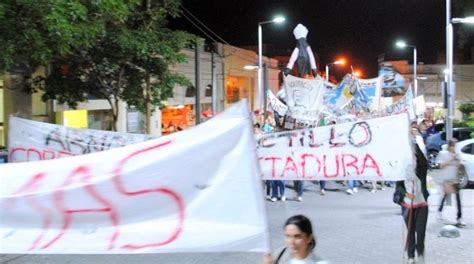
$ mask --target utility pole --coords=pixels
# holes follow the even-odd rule
[[[201,123],[200,114],[201,114],[200,97],[200,48],[199,41],[200,40],[196,39],[195,48],[195,124],[197,125]]]
[[[267,93],[269,85],[268,80],[268,68],[266,63],[264,63],[263,66],[263,109],[262,107],[263,111],[264,121],[263,119],[261,126],[262,124],[262,127],[265,122],[267,115]]]
[[[216,78],[216,74],[215,67],[216,69],[215,61],[215,57],[214,50],[216,47],[216,43],[214,42],[211,47],[211,75],[212,95],[212,116],[214,117],[217,113],[217,97]]]

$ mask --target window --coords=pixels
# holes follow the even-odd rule
[[[195,97],[196,91],[195,87],[191,85],[189,86],[187,86],[185,94],[186,97]]]
[[[460,134],[458,140],[462,141],[463,140],[470,139],[471,137],[471,135],[472,131],[468,130],[464,130],[466,131],[460,131]]]
[[[212,97],[212,85],[210,84],[208,84],[205,89],[205,96],[208,97]]]
[[[469,154],[472,154],[472,145],[474,144],[469,144],[465,146],[461,149],[461,152]]]

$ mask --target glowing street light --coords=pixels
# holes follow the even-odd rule
[[[360,78],[362,76],[362,72],[359,70],[354,69],[352,65],[350,65],[352,75],[358,78]]]
[[[474,16],[469,16],[471,17],[461,18],[452,18],[451,22],[454,24],[460,23],[469,24],[474,24]]]
[[[407,43],[403,41],[397,41],[396,44],[397,47],[402,48],[409,47],[413,48],[414,52],[413,53],[413,71],[414,75],[413,79],[414,87],[414,96],[416,99],[417,95],[418,88],[417,81],[417,51],[416,47],[417,46],[405,44]]]
[[[258,22],[258,102],[259,108],[263,109],[263,99],[264,93],[263,89],[262,70],[263,65],[262,60],[262,26],[263,24],[276,23],[281,23],[285,21],[285,17],[281,16],[277,16],[272,20],[265,21],[261,22]]]
[[[242,68],[245,70],[250,70],[248,71],[253,70],[260,68],[258,67],[260,66],[254,65],[246,65]]]
[[[332,65],[345,65],[346,62],[345,59],[340,59],[338,60],[337,60],[331,63],[326,64],[325,71],[326,69],[326,82],[329,82],[329,67]]]
[[[446,134],[446,141],[452,140],[453,136],[453,123],[455,108],[455,86],[453,80],[453,24],[463,23],[468,24],[474,24],[474,16],[463,18],[451,18],[451,0],[446,0],[446,61],[447,67],[446,71],[447,91],[447,104],[448,111],[447,111]]]
[[[363,75],[362,74],[360,70],[354,70],[353,75],[358,78],[359,78]]]

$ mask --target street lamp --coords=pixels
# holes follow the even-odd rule
[[[469,16],[471,17],[461,18],[452,18],[451,22],[454,24],[461,23],[474,24],[474,16]]]
[[[262,70],[263,66],[262,59],[262,26],[263,24],[276,23],[281,23],[285,21],[285,18],[282,16],[277,16],[272,20],[264,21],[262,22],[258,22],[258,104],[259,108],[263,108],[263,96],[265,96],[263,93],[263,87]]]
[[[360,70],[356,69],[354,69],[352,65],[350,65],[351,71],[353,77],[360,78],[362,76],[362,72]]]
[[[327,63],[325,67],[326,73],[326,82],[329,82],[329,66],[334,65],[343,65],[345,64],[345,60],[344,59],[340,59],[328,64]]]
[[[255,65],[246,65],[242,68],[245,70],[250,70],[248,71],[254,70],[259,68],[259,66]]]
[[[354,76],[358,78],[360,78],[362,75],[361,71],[357,70],[354,70],[353,73]]]
[[[417,95],[418,88],[417,75],[417,51],[416,46],[407,44],[403,41],[397,41],[396,44],[397,47],[402,48],[409,47],[413,48],[414,52],[413,53],[414,58],[413,65],[413,71],[414,75],[413,79],[414,87],[414,96],[416,99]]]
[[[455,86],[453,80],[453,24],[463,23],[474,24],[474,17],[458,18],[451,18],[451,0],[446,0],[446,46],[447,54],[446,52],[447,76],[447,96],[448,110],[446,128],[446,141],[452,140],[453,136],[453,123],[455,103]]]

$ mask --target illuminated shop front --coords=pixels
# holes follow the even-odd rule
[[[186,129],[187,128],[195,126],[196,121],[195,118],[195,113],[194,104],[188,104],[182,105],[168,106],[161,110],[162,128],[162,134],[164,135],[169,134]],[[205,121],[212,117],[212,109],[210,103],[202,103],[201,106],[201,122]]]
[[[254,79],[249,77],[233,76],[227,76],[226,81],[226,90],[225,101],[226,105],[232,104],[237,102],[242,99],[248,99],[250,106],[249,104],[250,109],[254,109],[254,89],[253,85]]]

